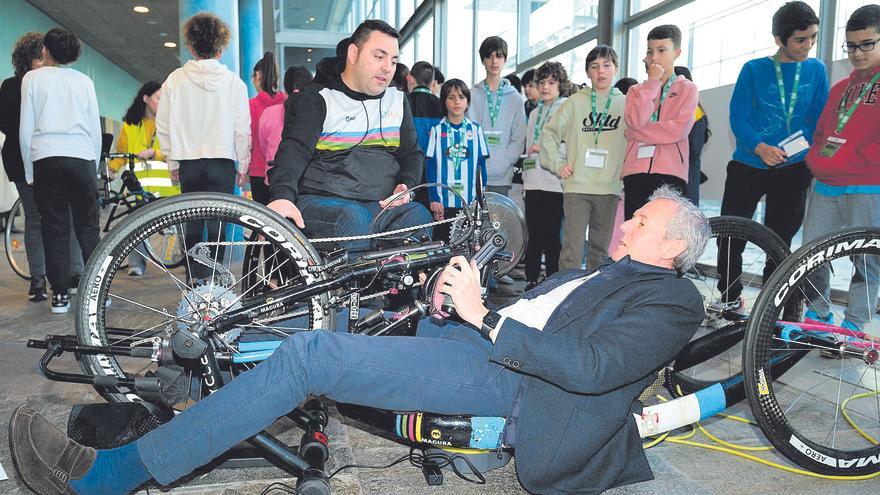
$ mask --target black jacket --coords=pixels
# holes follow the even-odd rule
[[[13,77],[3,81],[0,87],[0,132],[6,135],[2,150],[2,158],[6,175],[11,182],[25,182],[24,166],[19,143],[19,131],[21,100],[21,79]]]
[[[418,145],[409,104],[404,94],[391,87],[376,97],[353,91],[345,86],[341,78],[342,63],[337,57],[323,59],[318,65],[314,82],[286,101],[284,129],[273,167],[268,172],[272,199],[287,199],[295,202],[299,194],[314,194],[361,200],[380,200],[389,196],[397,184],[403,183],[411,188],[421,182],[424,166],[424,154]]]

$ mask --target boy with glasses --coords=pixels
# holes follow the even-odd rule
[[[811,194],[804,225],[804,240],[811,240],[843,226],[880,226],[880,127],[876,124],[880,116],[880,39],[880,5],[872,4],[858,8],[846,23],[846,41],[843,48],[854,68],[849,77],[835,84],[817,125],[813,145],[806,158],[807,165],[817,180]],[[870,321],[875,308],[880,277],[880,260],[873,255],[854,259],[854,272],[848,293],[856,296],[849,299],[841,326],[854,330],[864,329]],[[806,318],[833,323],[830,305],[829,269],[825,267],[810,278],[817,292],[811,296]]]
[[[820,60],[808,57],[817,37],[819,20],[812,8],[800,1],[791,1],[779,8],[773,16],[772,30],[778,49],[774,55],[748,61],[741,70],[730,103],[730,125],[736,140],[736,148],[728,167],[720,214],[752,218],[760,199],[766,195],[764,224],[777,233],[788,246],[802,223],[811,175],[803,161],[812,141],[816,123],[828,96],[829,87],[825,66]],[[719,244],[717,268],[719,275],[720,304],[727,309],[738,309],[742,306],[740,281],[744,242]],[[772,263],[766,263],[763,275],[766,281],[774,267]]]

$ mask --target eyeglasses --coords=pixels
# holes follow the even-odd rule
[[[841,48],[848,54],[855,53],[857,49],[863,52],[869,52],[873,50],[878,42],[880,42],[880,37],[876,40],[870,41],[866,41],[858,44],[848,43],[844,43]]]

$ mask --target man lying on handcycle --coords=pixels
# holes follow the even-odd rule
[[[590,273],[577,270],[562,272],[496,312],[483,306],[476,266],[462,257],[453,258],[439,280],[464,323],[441,326],[422,320],[416,337],[372,337],[342,332],[306,331],[289,337],[270,358],[133,443],[111,450],[95,450],[75,443],[27,405],[17,408],[10,422],[10,446],[16,468],[28,487],[42,494],[128,493],[151,478],[162,484],[171,483],[269,426],[312,394],[343,402],[390,410],[507,417],[500,443],[515,449],[518,478],[526,491],[544,493],[591,493],[653,478],[632,414],[642,411],[637,397],[694,334],[703,317],[701,294],[682,274],[697,261],[711,232],[705,217],[685,199],[668,188],[662,188],[622,226],[623,238],[611,259]]]

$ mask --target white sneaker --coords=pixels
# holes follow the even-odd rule
[[[51,308],[51,312],[54,314],[63,314],[69,312],[70,300],[70,295],[66,292],[64,293],[54,293],[52,297]]]

